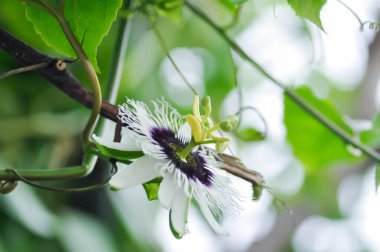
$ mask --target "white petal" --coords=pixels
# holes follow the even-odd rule
[[[131,146],[131,148],[135,148],[139,150],[141,150],[141,146],[140,145],[137,141],[137,139],[133,136],[133,132],[132,131],[128,129],[124,129],[122,132],[122,138],[121,142],[127,145]]]
[[[170,174],[166,176],[165,175],[159,187],[158,196],[159,199],[161,204],[162,205],[166,208],[169,208],[176,192],[177,188],[174,182],[171,174]]]
[[[189,204],[189,199],[186,195],[182,190],[178,190],[172,202],[172,204],[170,214],[170,219],[173,227],[178,234],[183,235],[184,235],[187,230],[187,224],[186,226]]]
[[[109,148],[124,151],[141,151],[141,147],[139,147],[135,144],[127,144],[119,143],[111,141],[105,140],[93,134],[92,136],[93,140],[102,145]]]
[[[136,159],[132,164],[126,166],[123,170],[114,175],[111,179],[109,183],[113,188],[119,189],[131,187],[144,183],[157,177],[161,175],[156,171],[155,167],[159,161],[156,159],[146,156]]]
[[[229,232],[221,227],[212,214],[206,203],[202,200],[203,201],[198,201],[202,214],[204,215],[207,221],[215,232],[220,235],[223,235],[228,236],[229,234]]]
[[[181,124],[180,130],[179,128],[177,135],[178,133],[179,138],[185,142],[189,142],[191,139],[191,129],[188,123],[187,122],[182,125]]]

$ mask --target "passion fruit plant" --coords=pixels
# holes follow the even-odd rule
[[[59,192],[79,192],[95,190],[108,185],[111,190],[118,190],[139,185],[143,186],[149,200],[159,200],[160,204],[169,210],[170,229],[175,237],[180,238],[189,231],[187,225],[189,208],[193,199],[212,229],[218,234],[227,235],[228,231],[223,228],[218,221],[222,215],[239,213],[241,196],[231,182],[231,176],[238,177],[252,184],[252,199],[258,200],[263,189],[274,193],[265,183],[262,175],[240,162],[239,153],[232,152],[229,146],[231,141],[242,142],[264,141],[267,134],[267,123],[260,111],[253,107],[243,107],[240,94],[239,108],[236,112],[220,119],[218,114],[222,98],[235,86],[239,91],[238,78],[222,81],[228,83],[200,96],[196,86],[191,83],[170,54],[169,40],[160,26],[160,21],[171,22],[180,26],[184,15],[191,15],[209,29],[209,33],[216,34],[225,46],[224,59],[239,57],[270,82],[282,90],[284,97],[284,123],[287,130],[287,141],[292,147],[294,156],[308,168],[316,170],[329,163],[348,159],[356,163],[367,159],[379,164],[380,155],[376,150],[379,138],[378,119],[374,120],[373,129],[360,132],[355,131],[330,101],[317,98],[307,86],[293,87],[276,78],[245,51],[234,39],[234,28],[239,26],[241,11],[249,1],[228,0],[196,1],[174,0],[92,0],[18,0],[24,4],[26,18],[33,25],[34,31],[51,49],[52,56],[41,52],[11,34],[12,30],[7,31],[0,26],[0,47],[12,57],[20,61],[24,66],[1,74],[1,81],[12,75],[34,70],[66,94],[92,110],[81,135],[82,163],[78,166],[50,169],[31,169],[27,167],[4,167],[0,172],[1,185],[0,190],[3,194],[11,193],[21,181],[37,188]],[[191,112],[187,109],[173,107],[163,97],[155,97],[150,104],[139,101],[127,95],[125,102],[117,106],[116,102],[120,90],[125,60],[126,49],[133,22],[145,24],[146,31],[153,30],[158,44],[188,88],[187,96],[193,100]],[[69,180],[91,174],[99,158],[108,161],[112,169],[108,179],[95,185],[73,188],[63,188],[39,183],[35,181]],[[320,17],[321,8],[332,0],[287,0],[288,5],[294,10],[296,15],[319,28],[321,32],[325,32]],[[109,71],[101,68],[96,57],[102,53],[101,42],[110,30],[116,19],[120,22],[116,40],[112,42],[115,51]],[[261,120],[262,128],[240,126],[241,119],[251,111]],[[378,23],[362,21],[355,11],[342,1],[337,1],[359,21],[360,29],[378,29]],[[221,7],[232,20],[224,25],[213,16],[213,10],[207,9],[208,5]],[[313,138],[325,138],[325,147],[333,150],[328,155],[324,152],[314,153]],[[204,43],[207,37],[199,37],[196,30],[189,30],[193,39],[188,43]],[[105,120],[115,121],[114,137],[109,138],[110,127],[105,127]],[[98,78],[99,73],[106,71],[108,80],[101,84]],[[149,47],[141,59],[150,62]],[[359,155],[353,155],[346,146],[359,150]],[[232,63],[229,70],[236,78],[236,68]],[[376,175],[376,188],[380,182],[380,176]],[[149,97],[154,97],[154,93],[144,90]],[[178,110],[187,112],[183,116]]]

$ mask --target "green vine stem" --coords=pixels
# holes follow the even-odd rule
[[[243,106],[244,103],[243,98],[243,91],[241,86],[239,86],[238,79],[238,70],[237,65],[234,60],[233,55],[231,50],[228,50],[228,54],[231,60],[233,67],[233,82],[234,86],[238,93],[238,98],[239,112]],[[236,126],[237,129],[240,125],[242,120],[242,113],[237,112],[239,113],[237,113],[239,117],[238,123]]]
[[[20,180],[20,177],[31,181],[35,181],[39,180],[43,181],[52,180],[62,180],[76,178],[80,177],[85,176],[91,173],[94,167],[97,160],[97,156],[90,154],[85,156],[82,162],[82,165],[63,168],[49,169],[14,169],[10,168],[4,169],[0,169],[0,181],[15,181]]]
[[[76,166],[65,169],[17,169],[17,171],[21,176],[30,180],[47,180],[64,179],[75,178],[86,174],[86,167],[82,166]],[[11,169],[2,169],[0,172],[0,180],[14,181],[18,180],[18,176],[13,173]]]
[[[119,30],[118,28],[117,37],[115,43],[115,49],[111,59],[110,68],[107,81],[104,95],[106,100],[112,104],[116,103],[117,95],[119,90],[125,58],[130,30],[130,22],[126,19],[122,18],[124,19],[120,19]],[[107,128],[107,125],[103,118],[102,120],[101,118],[99,126],[95,131],[100,134],[101,138],[104,135]],[[95,153],[88,149],[89,153],[87,154],[92,156],[93,165],[90,169],[93,169],[97,160],[99,156],[106,158],[102,156],[95,152]],[[125,0],[122,9],[128,10],[130,7],[130,0]]]
[[[13,169],[7,170],[5,171],[8,171],[14,174],[17,178],[19,180],[33,187],[44,190],[59,192],[84,192],[91,191],[103,188],[105,186],[106,186],[112,177],[117,171],[117,166],[113,165],[111,172],[111,174],[108,179],[99,183],[93,185],[82,187],[73,188],[55,187],[38,184],[23,177],[19,172],[19,171]],[[1,190],[1,193],[5,194],[10,192],[6,186],[6,191]],[[12,184],[14,185],[13,190],[17,184],[16,184]],[[5,188],[0,188],[3,189]]]
[[[343,130],[321,113],[309,104],[294,91],[288,87],[284,84],[277,80],[271,75],[259,64],[253,59],[233,40],[228,36],[224,29],[220,27],[216,24],[202,11],[190,3],[185,0],[185,5],[196,15],[200,18],[210,26],[229,44],[230,48],[236,52],[239,56],[250,64],[255,68],[265,77],[270,80],[284,91],[285,94],[312,116],[330,130],[342,139],[347,143],[360,150],[375,161],[380,163],[380,155],[376,151],[359,141],[353,138]]]
[[[166,55],[175,69],[182,79],[193,93],[194,95],[198,95],[197,91],[195,89],[192,85],[187,79],[176,63],[172,57],[168,48],[163,37],[160,32],[156,24],[152,22],[153,29],[158,40],[160,44]]]
[[[108,77],[104,94],[105,94],[105,98],[108,102],[112,104],[116,103],[117,97],[119,90],[120,85],[123,71],[129,36],[131,28],[131,23],[129,19],[123,18],[119,18],[119,26],[115,43],[115,46],[110,65],[110,70],[108,74]],[[131,1],[129,0],[124,1],[124,5],[120,11],[127,11],[130,9],[130,5]]]
[[[8,77],[12,75],[13,75],[25,72],[36,70],[47,67],[48,66],[53,62],[51,61],[48,61],[44,62],[33,65],[28,66],[15,69],[8,71],[4,73],[0,74],[0,79]]]
[[[233,28],[233,27],[239,23],[240,16],[242,8],[242,6],[244,5],[240,4],[239,5],[238,4],[234,13],[231,21],[226,25],[224,27],[225,30],[229,30]]]
[[[343,6],[356,18],[360,25],[360,31],[364,31],[364,28],[366,24],[368,24],[370,29],[380,30],[380,24],[378,23],[373,22],[369,21],[362,21],[362,20],[359,16],[352,8],[342,1],[340,0],[335,0]]]
[[[110,70],[108,74],[107,84],[105,90],[105,98],[109,103],[114,104],[116,103],[117,97],[119,91],[124,65],[128,42],[130,32],[131,28],[131,22],[126,18],[120,18],[119,26],[115,43],[115,47],[110,65]],[[100,122],[99,133],[102,138],[107,130],[107,125],[103,118]],[[121,11],[127,11],[130,9],[131,1],[129,0],[125,0]]]

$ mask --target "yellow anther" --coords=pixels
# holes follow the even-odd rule
[[[207,138],[208,132],[206,130],[202,130],[201,137],[202,140],[201,141],[205,140]]]
[[[200,121],[202,121],[202,117],[201,117],[199,109],[199,105],[200,101],[199,100],[199,96],[196,95],[194,98],[193,107],[193,115]]]
[[[203,135],[202,128],[199,120],[193,115],[188,115],[187,114],[186,119],[191,128],[191,130],[193,137],[195,141],[196,142],[200,142],[204,140]]]

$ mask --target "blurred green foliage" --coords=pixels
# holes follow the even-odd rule
[[[150,231],[145,237],[137,234],[124,219],[122,206],[109,196],[107,190],[78,194],[60,194],[33,190],[25,186],[21,186],[9,196],[0,197],[0,251],[160,251],[159,238]],[[29,72],[0,80],[0,167],[24,168],[63,167],[80,163],[82,156],[80,142],[80,134],[90,112],[51,85],[37,73]],[[288,199],[289,204],[305,207],[307,213],[315,213],[334,218],[343,218],[336,197],[340,181],[339,169],[349,169],[365,159],[361,156],[355,156],[349,146],[308,114],[287,97],[284,97],[284,125],[286,129],[286,138],[296,159],[302,163],[306,175],[301,189]],[[229,47],[211,28],[182,8],[176,1],[147,1],[159,7],[158,16],[155,20],[169,48],[201,52],[199,57],[202,63],[204,93],[212,97],[215,120],[219,120],[226,100],[236,89],[235,72],[240,66],[231,54]],[[153,32],[149,18],[141,13],[133,13],[131,32],[117,104],[124,102],[125,96],[147,102],[163,96],[184,113],[190,112],[190,104],[180,103],[171,92],[162,73],[163,62],[166,56]],[[58,53],[73,56],[63,39],[56,23],[45,20],[46,16],[34,8],[29,8],[29,22],[25,14],[25,8],[21,1],[0,0],[0,25],[23,41],[52,56],[66,57]],[[121,1],[108,1],[114,4],[110,17],[90,12],[92,19],[69,19],[77,25],[76,34],[79,38],[85,33],[84,48],[91,47],[88,52],[92,62],[96,62],[100,70],[99,78],[103,90],[105,89],[120,19],[115,22],[105,37]],[[215,0],[206,2],[202,7],[220,24],[228,24],[236,13],[239,4],[245,2],[248,7],[240,18],[241,22],[229,32],[232,36],[245,29],[261,10],[254,1]],[[318,99],[308,87],[296,88],[297,93],[353,137],[355,133],[331,99]],[[303,1],[288,1],[299,16],[310,20],[322,28],[319,13],[326,1],[309,1],[304,9]],[[76,186],[95,183],[108,176],[105,162],[100,162],[93,174],[79,181],[58,182],[64,186]],[[380,137],[379,120],[375,118],[372,129],[359,133],[363,142],[377,148]],[[22,65],[0,50],[0,73],[20,67]],[[262,134],[251,128],[246,128],[236,134],[242,141],[262,140]],[[351,108],[350,99],[356,95],[334,90],[334,102],[341,101],[338,107]],[[89,86],[79,63],[74,63],[68,67],[84,85]],[[328,83],[327,78],[315,69],[310,75],[310,81]],[[257,77],[249,81],[248,91],[252,90],[263,80]],[[158,195],[150,195],[150,185],[157,192],[157,180],[145,186],[151,200]],[[254,197],[259,198],[262,188],[256,188]],[[98,5],[96,12],[103,13],[103,5]],[[265,2],[261,8],[272,7],[272,3]],[[290,247],[290,237],[284,247]],[[35,31],[42,32],[42,39]],[[51,34],[59,34],[53,40]],[[94,26],[100,29],[93,33]],[[301,36],[308,36],[303,30]],[[379,185],[379,175],[375,183]],[[80,1],[87,4],[92,1]],[[66,13],[71,17],[74,13]]]
[[[338,161],[350,161],[354,156],[350,153],[348,145],[340,138],[328,129],[287,97],[285,96],[284,122],[287,128],[287,140],[292,146],[294,155],[304,164],[306,171],[312,174],[320,171]],[[348,134],[352,136],[354,132],[343,119],[341,115],[330,101],[318,99],[314,96],[310,88],[304,87],[296,88],[297,93],[311,104]]]
[[[0,227],[0,248],[7,251],[156,251],[160,248],[141,237],[136,237],[116,211],[109,206],[113,202],[108,202],[106,193],[60,194],[45,192],[34,192],[29,188],[21,186],[8,198],[1,198]],[[29,72],[1,80],[0,90],[1,94],[0,105],[0,131],[5,133],[0,136],[1,167],[25,168],[62,167],[81,163],[80,136],[89,112],[84,108],[50,84],[37,73]],[[159,78],[159,65],[165,56],[159,47],[155,48],[157,57],[137,61],[130,61],[130,53],[142,53],[135,50],[146,36],[152,36],[147,20],[142,17],[137,17],[141,22],[142,26],[136,21],[132,29],[125,69],[118,101],[123,101],[125,95],[146,101],[166,94],[162,87],[163,83]],[[230,56],[219,52],[228,50],[226,45],[214,35],[202,41],[196,39],[183,29],[209,29],[199,22],[188,22],[179,26],[166,19],[159,24],[165,32],[167,43],[172,47],[205,47],[221,63],[206,72],[212,72],[207,83],[207,92],[214,93],[215,108],[219,108],[226,94],[232,89],[233,69]],[[20,1],[6,0],[0,2],[0,25],[20,39],[51,56],[65,57],[59,54],[62,50],[55,50],[59,44],[52,40],[53,48],[45,44],[39,35],[35,33],[32,23],[26,19],[24,4]],[[104,90],[118,25],[118,21],[112,27],[109,34],[103,41],[98,51],[97,60],[101,73],[99,77]],[[4,52],[0,50],[0,73],[22,66]],[[78,182],[64,182],[62,186],[76,186],[93,183],[106,176],[98,167],[93,175]],[[130,84],[129,76],[136,76],[136,68],[140,64],[146,64],[147,61],[156,62],[148,74],[145,67],[141,66],[145,71],[141,82]],[[57,24],[52,20],[46,23],[39,14],[35,19],[40,31],[60,34],[59,27],[47,28],[46,24]],[[88,86],[80,64],[76,63],[69,66],[78,79]],[[84,42],[84,46],[94,42],[87,34]],[[141,92],[149,86],[150,93]],[[159,83],[152,86],[150,80]],[[17,201],[26,201],[22,206]],[[64,50],[65,55],[74,56]],[[58,42],[63,42],[57,35]],[[204,64],[208,69],[211,64]],[[130,63],[135,67],[127,67]]]

